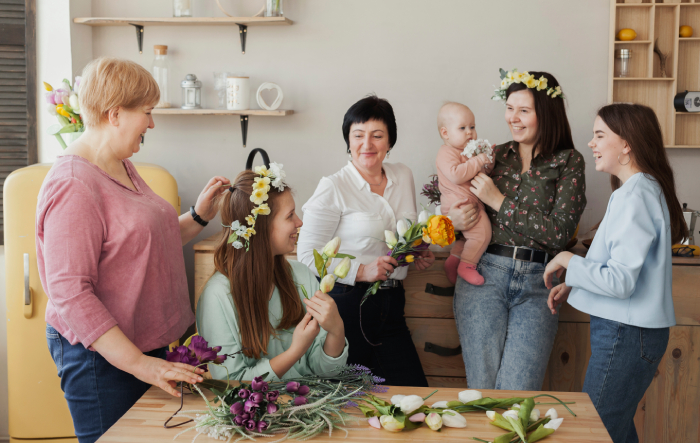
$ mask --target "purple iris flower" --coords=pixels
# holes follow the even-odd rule
[[[250,395],[249,400],[255,403],[256,405],[264,401],[264,394],[259,392],[255,392]]]
[[[235,415],[241,414],[244,410],[244,406],[243,402],[238,402],[233,404],[232,404],[230,408],[230,412]]]
[[[267,412],[268,414],[272,414],[276,412],[278,410],[278,406],[274,403],[268,403],[267,408]]]
[[[243,399],[245,399],[249,397],[250,395],[250,391],[246,389],[240,389],[238,393],[238,396]]]
[[[299,387],[297,391],[297,394],[303,396],[307,395],[310,391],[310,390],[309,386],[305,385],[303,385]]]
[[[294,398],[293,402],[294,406],[298,406],[305,405],[307,402],[307,398],[302,396],[298,396]]]
[[[296,392],[299,388],[301,383],[292,381],[293,382],[288,382],[286,386],[286,391],[289,392]]]
[[[240,415],[234,417],[234,423],[239,426],[241,426],[244,424],[246,420]]]
[[[273,402],[277,400],[279,396],[279,391],[275,390],[276,391],[271,391],[267,392],[266,397],[267,401]]]
[[[258,406],[259,405],[251,400],[247,400],[244,405],[244,411],[248,413],[254,412],[257,408]]]
[[[248,420],[245,425],[247,430],[254,430],[257,428],[257,424],[256,421],[251,419],[252,420]]]
[[[258,432],[264,432],[268,427],[268,423],[264,421],[260,420],[262,421],[258,422],[257,427]]]

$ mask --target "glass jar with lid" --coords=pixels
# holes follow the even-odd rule
[[[156,108],[167,108],[171,107],[168,90],[169,84],[170,68],[167,55],[168,47],[167,45],[154,45],[155,58],[153,63],[152,74],[160,90],[160,98],[159,102],[156,106]]]
[[[623,78],[630,76],[630,66],[632,51],[629,49],[619,49],[615,51],[615,76]]]

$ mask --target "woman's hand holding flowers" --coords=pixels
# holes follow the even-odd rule
[[[420,271],[427,269],[434,263],[435,259],[433,252],[429,250],[425,250],[417,254],[418,256],[414,262],[416,269]]]
[[[307,310],[320,325],[325,330],[331,335],[344,337],[344,325],[336,304],[332,297],[320,291],[318,291],[309,299],[302,300],[306,304]]]
[[[128,371],[141,381],[159,387],[171,395],[178,397],[182,395],[175,389],[176,383],[181,381],[192,384],[203,381],[203,378],[199,375],[205,372],[205,368],[196,368],[190,365],[182,363],[174,363],[158,358],[148,356],[144,354],[140,354],[140,356],[134,364],[132,371]]]
[[[499,211],[505,197],[496,186],[493,181],[489,176],[482,172],[472,179],[470,191],[480,199],[485,204],[497,211]]]
[[[367,282],[375,282],[379,280],[386,281],[391,273],[393,273],[395,268],[398,267],[398,263],[395,258],[388,256],[379,256],[377,259],[370,263],[365,265],[360,265],[357,272],[356,281]]]
[[[296,356],[295,360],[300,359],[306,352],[309,348],[320,331],[319,321],[315,320],[310,313],[307,313],[302,319],[293,332],[292,343],[289,350],[293,352]]]
[[[548,299],[547,303],[553,315],[556,315],[558,306],[562,304],[567,300],[572,288],[567,286],[564,282],[551,289]]]

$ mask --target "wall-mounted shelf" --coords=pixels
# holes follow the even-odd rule
[[[294,114],[294,110],[238,110],[216,109],[193,109],[171,108],[155,108],[151,111],[153,115],[239,115],[241,125],[243,146],[245,149],[247,142],[248,122],[249,116],[257,116],[280,117]]]
[[[629,0],[618,0],[611,2],[609,78],[608,102],[633,102],[651,107],[656,113],[662,128],[664,145],[669,148],[700,148],[700,120],[691,113],[676,113],[673,103],[675,95],[686,90],[695,91],[700,90],[700,36],[685,38],[679,37],[679,28],[683,25],[690,25],[696,33],[700,33],[700,0],[687,0],[672,2],[657,0],[644,0],[640,3],[633,3]],[[630,61],[630,77],[622,78],[614,77],[614,51],[627,48],[633,52]],[[616,41],[617,32],[625,27],[636,30],[638,40],[626,41]],[[666,77],[662,77],[659,57],[654,51],[655,44],[667,56],[666,67]]]
[[[74,19],[74,23],[92,26],[134,26],[136,29],[139,52],[143,53],[143,35],[145,26],[231,26],[238,25],[242,52],[245,55],[245,46],[248,26],[269,26],[292,25],[293,21],[285,17],[181,17],[151,18],[135,17],[137,18],[111,17],[79,17]]]

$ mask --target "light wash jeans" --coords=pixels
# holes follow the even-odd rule
[[[614,443],[638,443],[639,440],[633,420],[638,405],[652,381],[669,341],[669,328],[642,328],[591,316],[590,330],[591,354],[582,391],[588,393]]]
[[[543,276],[545,265],[518,260],[485,252],[476,267],[485,280],[484,286],[473,286],[458,277],[454,300],[454,313],[461,344],[468,386],[473,389],[541,390],[547,365],[558,327],[558,315],[552,315],[547,305],[549,290],[544,286]],[[553,284],[559,284],[555,276]]]

